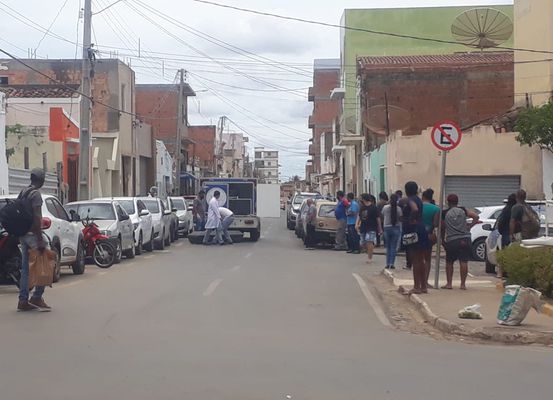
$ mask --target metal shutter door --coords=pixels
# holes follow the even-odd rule
[[[479,206],[489,206],[502,205],[504,200],[512,193],[520,189],[520,176],[446,176],[446,195],[453,193],[458,194],[460,201],[460,205],[471,208]]]

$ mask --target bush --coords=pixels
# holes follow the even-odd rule
[[[542,294],[548,297],[553,297],[553,248],[547,247],[530,249],[524,248],[518,245],[512,245],[498,252],[498,263],[508,275],[508,284],[516,284],[534,288],[542,292]]]

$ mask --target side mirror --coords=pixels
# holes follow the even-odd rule
[[[171,215],[172,211],[170,210],[165,210],[163,214],[166,215]]]
[[[70,210],[70,221],[73,222],[80,222],[81,220],[80,215],[74,210]]]
[[[141,212],[140,210],[139,216],[143,217],[146,216],[147,216],[151,213],[147,210],[142,210]]]
[[[486,231],[491,231],[489,232],[493,231],[493,229],[492,225],[488,223],[489,224],[484,224],[482,225],[482,229]]]
[[[125,221],[130,219],[129,215],[122,215],[124,216],[120,217],[120,221]]]
[[[178,210],[177,208],[172,208],[172,210],[171,211],[176,213]]]

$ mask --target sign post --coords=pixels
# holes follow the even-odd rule
[[[460,144],[462,136],[461,128],[455,122],[449,121],[443,121],[436,124],[433,128],[431,134],[432,143],[441,151],[440,195],[439,208],[440,208],[438,229],[437,236],[437,246],[435,264],[435,280],[434,285],[435,289],[439,289],[440,261],[442,243],[441,245],[442,227],[442,210],[444,209],[445,189],[445,182],[447,159],[447,152],[454,149]]]

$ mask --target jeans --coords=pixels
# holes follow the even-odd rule
[[[35,234],[28,234],[20,238],[22,256],[21,273],[20,284],[19,301],[28,301],[30,291],[28,286],[29,274],[29,249],[37,249],[37,240]],[[44,292],[45,288],[44,286],[39,286],[34,288],[34,292],[32,298],[38,299],[42,297]]]
[[[205,218],[197,218],[195,224],[195,230],[198,231],[204,231],[205,229],[205,225],[206,221]]]
[[[346,219],[340,219],[339,221],[338,219],[338,224],[336,234],[336,241],[335,248],[339,250],[343,250],[347,249],[346,237],[346,233],[347,223]]]
[[[384,228],[384,237],[386,248],[386,266],[394,266],[395,261],[397,253],[398,245],[401,235],[401,230],[399,226],[390,226]]]
[[[348,225],[347,228],[347,234],[348,250],[355,252],[360,251],[360,237],[355,228],[355,225]]]
[[[228,229],[233,222],[234,220],[234,215],[231,215],[223,219],[220,229],[221,229],[221,233],[220,234],[223,240],[229,243],[233,243],[230,233],[229,234]]]
[[[311,248],[315,247],[316,244],[315,239],[315,226],[311,224],[307,224],[306,227],[306,233],[304,243],[306,248]]]
[[[222,231],[220,227],[216,228],[214,228],[206,229],[205,236],[204,234],[203,244],[213,244],[213,240],[211,238],[212,235],[215,235],[214,239],[216,243],[222,244],[224,243],[222,239],[221,234]]]

